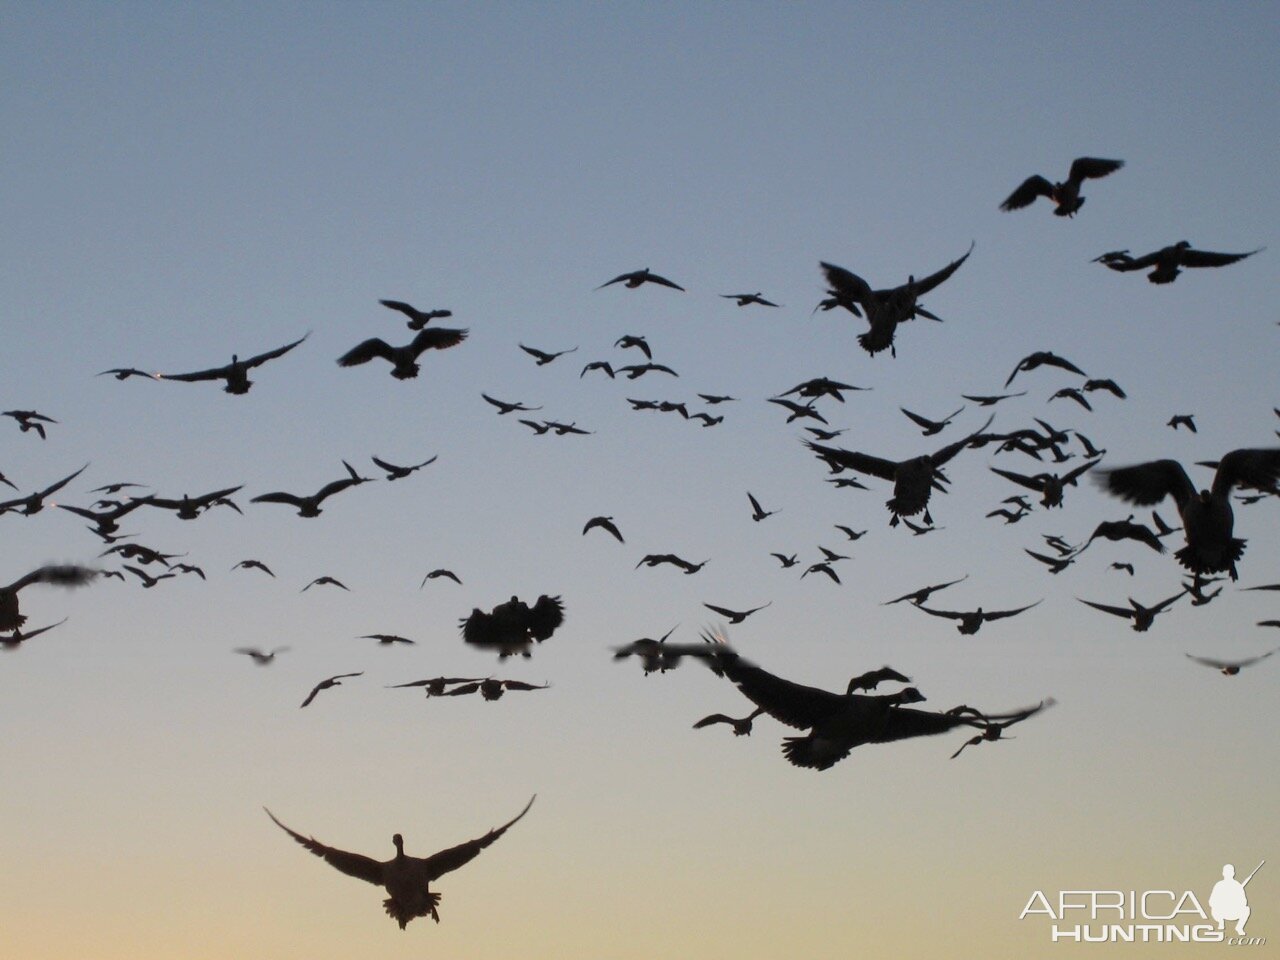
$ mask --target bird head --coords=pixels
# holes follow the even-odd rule
[[[402,834],[397,833],[393,835],[392,841],[397,851],[397,857],[404,857]]]

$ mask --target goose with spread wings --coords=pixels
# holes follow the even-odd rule
[[[1183,567],[1199,575],[1227,571],[1233,580],[1237,579],[1236,565],[1243,553],[1247,541],[1233,536],[1234,516],[1229,496],[1236,486],[1272,492],[1280,478],[1280,448],[1247,448],[1228,452],[1218,463],[1211,488],[1197,491],[1180,463],[1171,459],[1158,460],[1099,472],[1100,484],[1106,492],[1134,505],[1153,506],[1168,496],[1173,497],[1182,520],[1186,545],[1174,555]]]
[[[360,477],[352,467],[344,461],[349,476],[327,483],[312,495],[300,496],[285,492],[271,492],[252,498],[250,502],[257,503],[279,503],[297,507],[299,517],[312,518],[319,516],[322,511],[320,504],[329,497],[353,486],[366,482],[367,478]]]
[[[1100,262],[1112,270],[1120,272],[1138,271],[1153,268],[1147,279],[1154,284],[1165,284],[1173,282],[1180,273],[1182,268],[1218,267],[1232,264],[1260,252],[1261,248],[1243,253],[1226,253],[1197,250],[1192,247],[1189,241],[1183,240],[1177,243],[1136,258],[1125,251],[1113,251],[1095,258],[1094,262]]]
[[[1056,204],[1054,212],[1057,216],[1072,217],[1083,205],[1086,199],[1079,194],[1084,180],[1104,177],[1124,167],[1124,161],[1086,157],[1081,157],[1073,160],[1066,182],[1055,183],[1040,175],[1030,176],[1000,204],[1000,209],[1007,212],[1031,206],[1042,195]]]
[[[416,378],[421,370],[417,359],[428,349],[444,350],[457,345],[467,338],[469,331],[465,329],[436,327],[425,327],[406,345],[393,347],[380,338],[371,338],[362,342],[337,359],[338,366],[349,367],[366,363],[376,358],[384,359],[392,364],[391,376],[401,380]]]
[[[389,895],[383,902],[387,914],[394,919],[403,931],[413,918],[429,916],[438,923],[441,894],[430,891],[429,885],[445,875],[467,864],[523,817],[532,805],[535,796],[516,817],[482,836],[423,858],[405,855],[402,834],[394,834],[392,842],[396,850],[396,856],[386,861],[378,861],[366,856],[330,847],[288,828],[264,807],[271,820],[302,846],[343,873],[384,888]]]
[[[273,359],[283,356],[304,341],[309,333],[300,338],[283,346],[243,360],[233,354],[231,363],[223,366],[189,373],[175,374],[158,374],[156,379],[190,382],[213,380],[226,380],[224,391],[231,394],[246,394],[254,382],[248,379],[248,371]]]

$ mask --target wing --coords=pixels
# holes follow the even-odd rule
[[[1037,491],[1043,491],[1043,483],[1039,479],[1025,476],[1009,471],[993,467],[989,467],[990,470],[1007,479],[1029,489]]]
[[[89,464],[87,462],[86,465],[78,470],[41,491],[40,497],[45,497],[55,492],[63,487],[86,469]]]
[[[844,268],[824,262],[820,262],[820,267],[828,284],[832,287],[835,293],[862,303],[864,307],[874,299],[874,295],[868,283],[859,276]]]
[[[1088,178],[1099,178],[1110,174],[1124,166],[1124,161],[1084,157],[1074,159],[1069,172],[1069,179],[1078,182]]]
[[[1134,611],[1131,609],[1107,605],[1077,598],[1081,602],[1103,612],[1106,612],[1127,619],[1132,619]]]
[[[313,838],[303,836],[284,825],[268,809],[264,808],[271,820],[307,850],[320,857],[343,873],[379,886],[384,884],[383,863],[362,855],[344,851],[324,845]]]
[[[984,612],[983,616],[984,620],[995,620],[1010,617],[1030,609],[1038,605],[1043,601],[1041,600],[1032,604],[1016,609],[1004,611]]]
[[[301,507],[303,503],[303,499],[285,492],[272,492],[252,498],[250,502],[256,502],[279,503],[288,504],[297,507]]]
[[[412,320],[418,320],[420,316],[419,312],[409,304],[405,302],[390,300],[379,300],[380,304],[390,309],[395,310],[403,314]]]
[[[965,254],[934,273],[914,282],[914,292],[918,295],[922,295],[934,289],[950,277],[967,259],[975,246],[972,242],[969,250]]]
[[[488,831],[484,836],[441,851],[428,858],[418,861],[427,882],[434,881],[445,874],[457,869],[474,859],[482,850],[492,844],[525,815],[536,798],[536,793],[519,814],[502,826]]]
[[[660,284],[684,292],[684,288],[666,278],[652,273],[648,273],[645,278],[649,282]]]
[[[894,480],[898,463],[867,454],[819,444],[805,440],[805,445],[822,459],[832,465],[877,477],[886,480]]]
[[[942,448],[931,455],[931,459],[935,468],[943,465],[968,446],[988,428],[993,421],[994,414],[980,428],[965,437]]]
[[[268,361],[282,356],[307,339],[309,332],[299,339],[274,349],[255,356],[242,362],[243,366],[252,368],[260,365]]]
[[[395,358],[393,348],[380,338],[372,338],[362,342],[337,359],[338,366],[347,367],[362,364],[379,357],[394,363]]]
[[[904,408],[900,407],[900,411],[919,426],[926,429],[936,426],[935,423],[920,415],[914,413]]]
[[[229,365],[201,371],[179,374],[159,374],[158,379],[191,382],[223,379],[229,374]]]
[[[99,571],[86,567],[75,565],[46,565],[35,570],[4,588],[4,592],[13,593],[33,583],[44,583],[67,587],[75,587],[87,584],[95,578]]]
[[[958,612],[937,610],[925,607],[922,603],[916,603],[916,608],[936,617],[959,620],[964,618],[966,614],[962,612]]]
[[[1217,469],[1212,489],[1213,495],[1224,496],[1236,485],[1266,492],[1275,492],[1277,482],[1280,478],[1280,448],[1263,449],[1243,449],[1232,451],[1222,458]]]
[[[624,273],[610,280],[596,288],[598,290],[613,284],[625,281],[631,278],[634,275],[631,273]]]
[[[1244,253],[1222,253],[1203,251],[1187,248],[1182,251],[1179,262],[1184,267],[1216,267],[1235,263],[1260,251],[1262,248]]]
[[[1197,494],[1183,467],[1176,460],[1164,459],[1131,466],[1098,471],[1096,475],[1105,491],[1129,503],[1146,506],[1155,505],[1168,495],[1172,496],[1180,509]]]
[[[1116,256],[1101,261],[1109,268],[1118,272],[1129,272],[1142,270],[1158,265],[1161,251],[1155,251],[1138,258]]]
[[[419,332],[410,344],[415,357],[428,349],[445,349],[455,346],[467,338],[469,331],[466,329],[452,328],[428,327]]]
[[[507,690],[525,691],[529,691],[548,688],[550,684],[537,685],[521,681],[511,680],[507,680],[503,682]]]
[[[936,735],[963,725],[968,725],[965,718],[948,714],[903,707],[890,708],[887,721],[879,733],[869,738],[870,742],[889,742],[921,736]]]
[[[529,631],[536,640],[540,641],[549,637],[564,621],[563,605],[559,597],[549,597],[543,594],[530,609],[529,622]]]
[[[356,485],[362,481],[350,477],[346,477],[329,483],[324,486],[316,493],[315,498],[318,502],[351,486]]]
[[[744,695],[768,714],[786,725],[799,729],[811,728],[832,713],[846,707],[846,698],[836,693],[795,683],[772,674],[740,657],[733,655],[708,660],[708,665],[718,665]]]
[[[1035,175],[1028,178],[1000,204],[1000,210],[1010,211],[1030,206],[1039,196],[1052,197],[1054,185],[1041,175]]]

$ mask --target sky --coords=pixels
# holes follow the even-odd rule
[[[143,507],[123,523],[134,540],[201,566],[208,577],[23,590],[28,627],[68,622],[0,657],[0,926],[7,953],[29,959],[402,956],[606,958],[941,957],[1083,954],[1189,957],[1225,947],[1053,945],[1044,918],[1018,918],[1034,890],[1193,890],[1204,904],[1224,865],[1271,860],[1250,885],[1252,956],[1280,955],[1280,828],[1276,821],[1280,657],[1225,678],[1184,656],[1255,657],[1279,646],[1277,594],[1238,589],[1280,581],[1280,515],[1273,500],[1236,508],[1236,534],[1249,540],[1238,581],[1203,608],[1180,599],[1146,634],[1077,600],[1157,602],[1181,589],[1177,561],[1138,545],[1100,542],[1056,576],[1024,554],[1136,511],[1084,481],[1012,527],[984,515],[1020,489],[989,470],[1040,471],[1028,457],[966,449],[947,467],[951,492],[930,503],[938,532],[920,538],[888,525],[886,482],[838,490],[771,397],[819,375],[868,388],[818,405],[844,447],[898,460],[936,449],[982,426],[1011,431],[1041,420],[1088,435],[1112,467],[1170,456],[1208,485],[1198,461],[1277,442],[1276,75],[1280,28],[1270,4],[410,4],[2,4],[0,281],[6,294],[0,406],[53,416],[45,442],[0,419],[0,470],[25,494],[89,464],[54,500],[87,507],[94,486],[130,480],[165,498],[241,485],[236,504],[189,522]],[[610,650],[643,636],[691,642],[718,618],[702,604],[764,609],[728,633],[739,652],[779,676],[831,689],[886,663],[909,675],[933,708],[1057,706],[951,761],[963,733],[860,748],[825,772],[789,767],[778,748],[790,730],[763,716],[748,738],[690,726],[708,713],[747,714],[748,700],[696,663],[649,677]],[[473,862],[437,883],[442,921],[395,928],[374,889],[307,855],[262,813],[333,846],[389,859],[393,832],[423,856],[505,823],[536,793],[530,814]],[[900,327],[896,358],[859,349],[862,320],[818,311],[826,260],[887,288],[941,268],[974,245],[968,261],[923,303],[944,320]],[[49,508],[0,518],[4,584],[51,560],[120,567],[75,515]],[[546,593],[564,599],[566,623],[528,659],[502,662],[462,643],[457,624],[474,609]],[[333,361],[369,336],[403,344],[412,335],[379,298],[450,310],[466,342],[425,356],[417,380],[395,381],[382,361],[344,370]],[[1050,349],[1129,395],[1091,394],[1093,412],[1050,395],[1080,378],[1045,368],[1014,379],[1028,394],[984,411],[969,404],[942,434],[924,439],[899,407],[937,419],[1001,387],[1020,357]],[[1261,254],[1160,287],[1089,261],[1108,250],[1147,252],[1185,238],[1202,249]],[[1028,175],[1062,179],[1078,155],[1124,159],[1124,169],[1086,185],[1076,218],[997,206]],[[186,373],[306,336],[305,343],[254,372],[251,391],[95,375],[113,366]],[[269,491],[313,492],[353,467],[379,478],[370,456],[430,467],[339,493],[314,520],[250,498]],[[950,610],[1038,607],[970,635],[889,598],[966,575],[931,603]],[[438,675],[512,678],[551,687],[487,702],[384,687]],[[733,395],[716,427],[630,408],[626,398],[697,401],[697,392]],[[679,374],[610,380],[584,364],[641,360],[614,342],[638,334]],[[541,437],[481,400],[482,391],[592,432]],[[842,552],[841,583],[780,568],[773,550],[817,561],[819,544]],[[697,575],[635,566],[647,552],[710,561]],[[600,284],[646,266],[687,290]],[[297,708],[319,679],[357,670],[363,674]],[[612,515],[627,542],[580,529],[593,515]],[[782,308],[738,307],[720,295],[759,291]],[[268,668],[232,651],[288,645]],[[576,352],[537,367],[518,345]],[[402,633],[417,645],[383,649],[361,634]],[[747,491],[778,514],[753,524]],[[230,568],[244,558],[264,560],[278,576]],[[301,586],[327,574],[351,589]],[[439,566],[463,580],[419,582]],[[1165,426],[1189,412],[1197,434]],[[869,531],[851,543],[833,525]]]

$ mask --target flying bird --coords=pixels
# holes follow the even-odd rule
[[[704,603],[704,606],[726,618],[731,625],[739,624],[750,615],[771,605],[772,601],[763,605],[744,611],[736,611],[706,603]]]
[[[0,648],[8,650],[15,650],[23,643],[64,623],[68,618],[64,617],[61,621],[25,632],[15,627],[9,636],[0,636]]]
[[[309,333],[301,338],[278,348],[263,353],[242,361],[237,355],[233,355],[231,363],[223,366],[189,373],[177,374],[158,374],[157,379],[190,382],[212,380],[225,380],[224,392],[231,394],[244,394],[248,392],[253,383],[248,378],[249,371],[273,359],[283,356],[309,337]]]
[[[467,683],[478,682],[478,678],[447,678],[442,676],[434,678],[393,685],[388,688],[402,688],[423,687],[427,698],[445,695],[446,689],[449,685]]]
[[[358,672],[336,675],[320,682],[314,687],[299,707],[304,708],[310,704],[320,691],[342,685],[340,680],[363,675],[363,671]]]
[[[747,494],[752,510],[752,520],[758,522],[778,512],[778,510],[767,511],[763,509],[758,500],[749,492]]]
[[[627,287],[633,289],[647,282],[665,286],[680,291],[685,291],[683,287],[666,278],[653,273],[647,267],[641,270],[621,274],[596,288],[597,290],[621,282]]]
[[[738,398],[726,395],[715,395],[702,393],[698,393],[697,396],[709,405],[715,405],[726,402],[736,402]]]
[[[24,588],[37,582],[70,588],[86,585],[100,573],[95,569],[73,564],[56,564],[42,566],[6,586],[0,586],[0,632],[15,632],[25,624],[27,618],[19,612],[18,593]]]
[[[1026,391],[1000,395],[961,395],[962,398],[978,404],[981,406],[992,406],[1003,400],[1024,396]]]
[[[343,583],[331,576],[325,575],[314,579],[302,588],[300,592],[305,592],[313,586],[333,585],[349,592],[349,588]]]
[[[270,811],[266,810],[272,821],[305,848],[342,872],[384,888],[389,895],[384,901],[384,910],[404,929],[413,918],[429,916],[439,923],[438,905],[442,895],[429,891],[429,884],[471,861],[484,849],[492,844],[525,815],[533,803],[532,799],[516,817],[481,837],[446,849],[426,858],[409,857],[404,853],[402,836],[398,833],[391,838],[397,853],[391,860],[381,861],[321,844],[313,838],[303,836],[281,823]]]
[[[918,414],[912,412],[901,406],[900,411],[915,423],[922,428],[922,436],[931,436],[941,432],[954,418],[966,408],[963,406],[943,419],[938,421],[931,420]]]
[[[1042,366],[1052,366],[1084,376],[1088,376],[1083,371],[1069,361],[1049,351],[1036,351],[1020,360],[1006,381],[1005,386],[1007,388],[1019,372],[1026,372]]]
[[[1093,460],[1085,463],[1060,476],[1055,473],[1041,473],[1034,476],[1028,476],[994,467],[988,468],[993,472],[1024,487],[1041,493],[1041,504],[1046,508],[1061,507],[1066,486],[1076,486],[1079,477],[1094,467],[1099,461]]]
[[[420,311],[409,304],[401,301],[389,300],[378,300],[379,303],[388,308],[404,314],[408,319],[407,325],[410,330],[421,330],[432,320],[440,318],[452,317],[452,311],[448,309],[435,309],[427,311]]]
[[[416,645],[416,641],[397,635],[377,633],[369,635],[362,635],[359,639],[374,639],[378,641],[379,645],[386,646],[392,646],[397,644],[406,645]]]
[[[1192,433],[1198,433],[1193,415],[1175,415],[1165,424],[1176,431],[1181,426],[1186,428]]]
[[[1081,390],[1076,388],[1067,387],[1060,389],[1050,396],[1049,403],[1054,399],[1071,399],[1089,411],[1093,409],[1087,398],[1083,394]]]
[[[580,374],[580,379],[584,377],[587,372],[594,370],[601,370],[606,373],[610,379],[614,379],[616,375],[610,363],[606,361],[595,361],[585,364]],[[541,408],[531,408],[535,410]]]
[[[577,351],[578,347],[576,347],[552,353],[535,348],[529,347],[521,343],[522,344],[518,344],[521,350],[534,357],[538,366],[546,365],[560,356]]]
[[[695,564],[685,560],[674,554],[648,554],[637,563],[636,569],[642,565],[653,567],[663,564],[673,565],[683,570],[686,575],[690,575],[699,571],[708,561]]]
[[[417,359],[428,349],[444,350],[457,345],[467,338],[469,331],[465,329],[426,327],[419,332],[409,344],[393,347],[380,338],[372,338],[362,342],[337,359],[338,366],[349,367],[366,363],[376,358],[384,359],[392,364],[391,376],[401,380],[416,378],[421,370]]]
[[[639,349],[649,361],[652,359],[652,352],[647,340],[644,336],[631,335],[623,335],[614,344],[615,348],[624,349],[632,348]]]
[[[847,390],[858,391],[865,391],[871,389],[840,382],[824,376],[807,380],[782,393],[779,397],[785,397],[794,394],[815,400],[824,396],[829,396],[842,403],[846,402],[842,392]]]
[[[29,516],[39,512],[43,509],[45,499],[62,488],[86,469],[90,465],[86,463],[83,467],[41,490],[36,491],[26,496],[0,503],[0,514],[7,512],[16,512]]]
[[[1180,273],[1182,268],[1218,267],[1238,262],[1259,252],[1262,248],[1242,253],[1223,253],[1197,250],[1192,247],[1189,241],[1183,240],[1177,243],[1136,258],[1129,255],[1128,251],[1117,251],[1106,253],[1094,259],[1112,270],[1120,272],[1138,271],[1153,268],[1147,279],[1154,284],[1172,283]]]
[[[760,292],[750,294],[730,294],[720,295],[722,298],[736,300],[736,305],[742,307],[753,304],[756,304],[768,307],[779,307],[779,305],[764,298]]]
[[[1130,608],[1108,605],[1077,598],[1081,602],[1100,611],[1133,621],[1133,630],[1137,632],[1146,632],[1152,625],[1156,616],[1167,609],[1188,591],[1184,589],[1149,608],[1128,597]]]
[[[1099,390],[1104,390],[1111,393],[1119,399],[1124,399],[1128,397],[1123,389],[1111,379],[1088,379],[1083,385],[1082,389],[1087,392],[1091,392]]]
[[[398,466],[385,461],[375,456],[371,457],[372,462],[381,469],[387,472],[386,480],[390,481],[407,477],[415,471],[433,463],[438,459],[438,454],[421,463],[410,466]]]
[[[1241,660],[1227,661],[1219,660],[1186,654],[1187,657],[1195,662],[1219,670],[1224,676],[1235,676],[1244,668],[1257,663],[1273,655],[1278,650],[1272,650],[1260,655]]]
[[[965,576],[957,579],[939,584],[923,587],[905,594],[894,599],[883,603],[880,605],[889,605],[909,601],[917,605],[927,600],[933,593],[967,579],[968,573]]]
[[[34,410],[5,410],[1,415],[14,418],[23,433],[34,430],[42,440],[47,439],[44,423],[57,423],[59,422]]]
[[[252,503],[278,503],[297,507],[299,517],[312,518],[319,516],[322,511],[321,503],[329,497],[358,484],[364,482],[364,478],[357,476],[354,470],[344,462],[349,475],[325,485],[312,495],[301,496],[283,492],[273,492],[260,495],[251,499]]]
[[[796,565],[798,561],[796,554],[788,555],[778,552],[772,552],[770,555],[779,561],[783,569],[789,568]]]
[[[752,723],[754,718],[765,712],[763,706],[758,708],[745,718],[737,719],[719,713],[713,714],[703,718],[693,724],[693,729],[701,729],[717,723],[724,723],[730,725],[735,736],[751,735],[752,729]]]
[[[529,649],[534,642],[540,643],[550,637],[564,623],[564,605],[559,597],[551,597],[544,594],[531,606],[513,596],[508,602],[495,606],[488,614],[476,607],[461,623],[463,639],[466,643],[481,647],[497,649],[500,660],[517,653],[526,658],[530,656]]]
[[[462,582],[456,574],[450,570],[442,568],[438,568],[427,573],[424,578],[420,587],[421,590],[428,580],[436,579],[444,577],[452,580],[461,586]]]
[[[582,533],[584,535],[590,530],[594,528],[599,528],[604,530],[613,536],[620,543],[625,543],[624,538],[615,524],[614,525],[612,516],[597,516],[588,520],[583,528]]]
[[[1039,601],[1023,607],[1010,610],[998,611],[985,611],[980,607],[973,611],[958,612],[937,610],[925,607],[922,603],[914,604],[917,608],[933,616],[951,619],[959,621],[957,628],[960,633],[966,635],[976,634],[984,622],[1010,617],[1019,614],[1036,606],[1043,601]]]
[[[153,588],[161,581],[165,579],[175,578],[176,574],[172,572],[168,572],[157,575],[153,575],[135,566],[124,564],[123,569],[133,574],[141,581],[143,588]]]
[[[967,747],[983,743],[1015,738],[1004,736],[1004,732],[1008,727],[1045,708],[1054,705],[1055,701],[1051,698],[1040,703],[1024,716],[1020,716],[1004,721],[987,721],[981,725],[982,732],[970,738],[952,755],[950,759],[955,759]]]
[[[1046,197],[1056,204],[1054,215],[1072,217],[1083,205],[1086,199],[1079,194],[1084,180],[1104,177],[1123,167],[1125,161],[1082,157],[1074,160],[1070,168],[1067,180],[1060,183],[1053,183],[1038,174],[1029,177],[1001,203],[1000,209],[1007,212],[1029,206],[1040,196]]]
[[[529,691],[549,688],[549,684],[536,685],[522,681],[511,680],[488,679],[466,683],[447,691],[442,695],[449,696],[469,695],[478,691],[485,701],[495,701],[501,698],[507,690],[524,691]]]
[[[626,365],[616,368],[616,373],[625,373],[629,379],[633,380],[650,372],[661,372],[678,377],[678,373],[666,365],[647,362],[643,364]]]
[[[227,498],[242,488],[236,486],[215,491],[195,497],[185,494],[179,499],[164,498],[149,496],[143,499],[146,505],[162,509],[173,510],[179,519],[194,520],[203,512],[222,502],[231,503]]]
[[[1116,521],[1105,521],[1098,524],[1093,533],[1085,543],[1078,548],[1076,554],[1082,553],[1093,541],[1100,537],[1116,542],[1123,540],[1132,540],[1145,544],[1158,553],[1164,553],[1165,549],[1159,538],[1151,529],[1144,524],[1134,522],[1132,514],[1126,520]]]
[[[237,569],[258,569],[274,578],[276,576],[269,567],[264,563],[258,560],[252,559],[246,559],[235,564],[231,569],[233,571]]]

